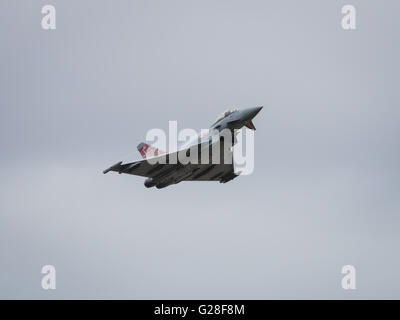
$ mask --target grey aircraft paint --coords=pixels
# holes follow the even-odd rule
[[[163,161],[156,161],[149,163],[148,159],[127,163],[120,161],[103,171],[104,174],[113,171],[120,173],[142,176],[147,178],[144,183],[147,188],[154,187],[160,189],[184,181],[218,181],[221,183],[229,182],[238,176],[234,171],[233,160],[233,153],[229,151],[228,157],[230,160],[229,164],[224,162],[224,152],[226,152],[223,141],[217,140],[221,163],[215,164],[210,161],[206,164],[199,163],[199,164],[190,163],[186,164],[179,163],[171,163],[170,158],[173,153],[158,155],[158,150],[141,142],[137,148],[145,158],[145,153],[142,153],[142,148],[150,148],[156,152],[156,157]],[[251,129],[256,130],[252,120],[261,110],[263,106],[248,108],[242,110],[232,109],[224,112],[210,128],[210,130],[216,130],[220,132],[224,130],[229,130],[233,138],[232,145],[236,144],[235,135],[235,130],[241,129],[245,126]],[[212,148],[211,144],[215,142],[210,141],[204,145],[199,137],[196,141],[196,147],[198,151],[198,158],[201,158],[201,153],[204,148]],[[193,144],[177,151],[181,152],[190,153]],[[211,160],[211,152],[208,151]]]

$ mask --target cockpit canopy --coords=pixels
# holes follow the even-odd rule
[[[235,108],[233,109],[231,109],[227,110],[220,115],[216,120],[215,123],[219,121],[233,113],[239,110]]]

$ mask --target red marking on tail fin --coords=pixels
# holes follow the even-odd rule
[[[147,158],[164,154],[164,152],[145,143],[140,143],[137,147],[138,150],[144,159]]]

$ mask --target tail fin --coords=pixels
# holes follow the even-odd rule
[[[137,147],[138,150],[144,159],[147,158],[164,154],[164,152],[145,143],[140,143]]]

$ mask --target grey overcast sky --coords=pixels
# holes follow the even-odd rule
[[[113,1],[1,0],[0,5],[0,146],[0,298],[49,299],[59,298],[186,299],[352,298],[400,298],[400,171],[400,89],[400,2],[396,0],[377,1],[355,0],[291,0]],[[266,106],[255,120],[255,173],[223,185],[216,183],[183,183],[160,190],[144,188],[142,178],[101,172],[127,154],[137,155],[136,146],[151,128],[168,128],[168,120],[177,120],[180,128],[207,128],[221,112],[230,107],[243,107]],[[357,30],[346,31],[341,28],[341,6],[350,3],[356,7]],[[56,7],[56,30],[46,31],[41,28],[41,7],[50,3]],[[343,290],[341,268],[348,263],[356,267],[357,290]],[[41,268],[46,264],[56,266],[57,290],[43,290]]]

